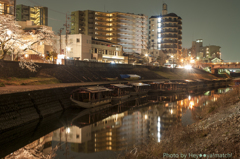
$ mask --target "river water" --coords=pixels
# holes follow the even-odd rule
[[[157,142],[161,142],[161,134],[173,124],[180,123],[185,126],[195,122],[197,117],[196,113],[200,111],[206,105],[211,101],[216,101],[222,93],[229,91],[231,88],[221,88],[213,90],[187,93],[180,93],[165,95],[155,93],[133,98],[127,102],[112,106],[102,106],[96,109],[80,109],[72,108],[49,117],[26,125],[20,128],[15,129],[5,133],[5,140],[2,135],[1,144],[0,157],[13,158],[22,157],[31,158],[40,158],[52,154],[53,158],[66,159],[76,159],[80,158],[89,159],[93,159],[97,158],[104,159],[115,158],[139,144],[146,143],[151,140]]]

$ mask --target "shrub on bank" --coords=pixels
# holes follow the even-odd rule
[[[0,87],[5,87],[5,84],[1,82],[0,83]]]

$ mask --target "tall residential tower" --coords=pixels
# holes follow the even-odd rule
[[[71,34],[83,34],[92,36],[95,39],[103,40],[107,40],[113,43],[119,44],[123,46],[123,51],[128,54],[136,53],[140,54],[142,49],[147,49],[147,16],[140,14],[137,15],[132,13],[112,12],[100,12],[88,10],[83,11],[76,11],[71,13]]]
[[[48,8],[46,7],[42,7],[36,6],[34,7],[22,5],[17,5],[16,8],[16,20],[19,21],[25,21],[29,20],[34,22],[34,25],[44,25],[48,26]]]
[[[0,15],[2,14],[6,14],[15,15],[15,12],[16,0],[0,0]]]
[[[182,19],[174,13],[167,13],[167,6],[164,2],[163,6],[162,15],[156,16],[151,16],[149,20],[149,48],[152,49],[156,49],[161,50],[166,54],[171,57],[172,55],[175,59],[175,60],[179,58],[179,57],[182,53]]]

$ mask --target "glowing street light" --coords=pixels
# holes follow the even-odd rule
[[[184,68],[188,70],[192,69],[192,66],[190,65],[185,65]]]
[[[70,127],[66,128],[66,133],[69,134],[70,132],[70,128],[68,128]]]
[[[147,57],[148,61],[149,64],[149,55],[147,54],[145,54],[145,57]]]
[[[66,47],[67,52],[68,51],[71,51],[71,48],[70,47]]]
[[[190,59],[190,63],[194,63],[196,61],[192,59],[191,61]]]
[[[71,51],[71,49],[68,45],[66,48],[65,57],[66,58],[68,59],[67,53]],[[66,61],[65,60],[65,62],[66,62]]]

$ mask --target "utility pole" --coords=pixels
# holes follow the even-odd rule
[[[69,30],[68,30],[70,26],[70,24],[68,24],[68,21],[70,18],[66,12],[66,22],[63,26],[67,27],[66,28],[65,32],[66,30],[66,32],[65,47],[66,45],[65,52],[65,65],[66,65],[67,51],[67,49],[66,49],[68,45],[68,38],[67,40],[68,36]]]
[[[65,28],[60,28],[59,32],[58,33],[60,37],[60,55],[62,53],[62,49],[61,44],[62,44],[61,37],[62,32],[64,29]]]
[[[60,28],[59,32],[58,33],[60,37],[60,49],[59,54],[62,54],[62,43],[61,36],[62,32],[64,29],[65,28]],[[62,62],[62,61],[61,60],[61,62]]]

